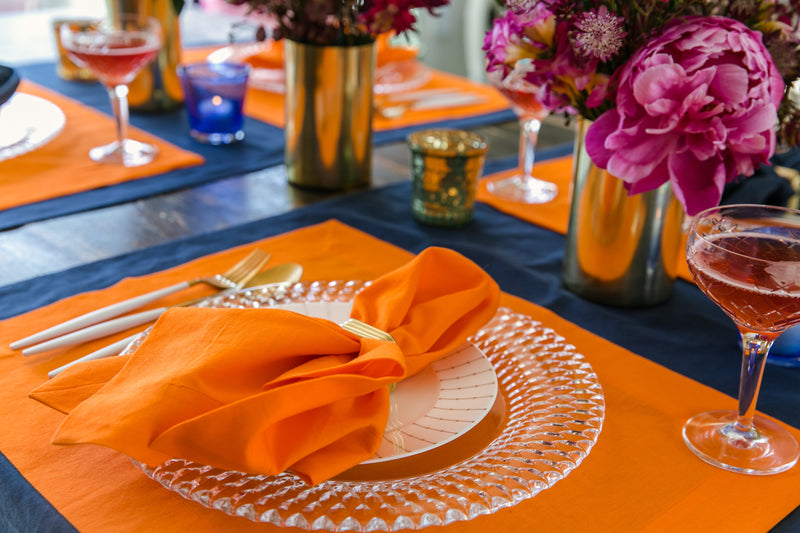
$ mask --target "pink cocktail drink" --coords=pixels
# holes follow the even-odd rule
[[[107,89],[116,123],[117,140],[109,144],[93,148],[89,152],[90,158],[97,162],[137,166],[147,164],[154,159],[158,151],[156,146],[127,138],[128,118],[128,84],[158,53],[162,40],[162,30],[157,19],[131,14],[121,14],[110,20],[82,26],[62,25],[60,29],[60,39],[66,54],[77,64],[91,71]]]
[[[683,438],[690,450],[703,460],[715,466],[740,473],[764,475],[782,472],[792,467],[800,457],[800,448],[791,434],[778,423],[756,414],[756,405],[766,360],[773,342],[785,329],[800,322],[800,211],[781,207],[754,205],[729,205],[706,210],[694,216],[687,240],[687,263],[699,288],[733,320],[740,332],[742,348],[738,411],[720,410],[702,413],[689,419],[683,427]]]
[[[159,41],[155,36],[144,34],[132,34],[114,35],[88,34],[79,39],[67,44],[67,50],[73,60],[81,66],[92,71],[103,84],[109,87],[126,84],[133,80],[140,70],[155,57],[159,49]]]
[[[505,77],[498,71],[491,71],[486,73],[489,80],[508,101],[518,119],[520,130],[520,145],[519,152],[520,172],[507,178],[490,181],[487,185],[487,190],[492,194],[506,200],[529,204],[545,203],[554,199],[558,192],[557,186],[553,183],[533,177],[533,168],[535,161],[535,151],[542,120],[548,113],[537,96],[537,88],[524,80],[524,76],[515,72]]]
[[[547,115],[547,111],[538,98],[535,92],[500,85],[496,87],[504,97],[509,100],[515,113],[519,117],[534,117],[541,120]]]
[[[719,234],[696,240],[687,257],[689,267],[699,287],[738,324],[749,329],[774,338],[787,328],[800,322],[800,241],[792,238],[762,233],[742,233],[733,235]]]

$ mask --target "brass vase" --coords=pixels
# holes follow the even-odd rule
[[[372,99],[376,56],[374,43],[350,46],[320,46],[285,40],[284,62],[286,75],[285,110],[285,164],[289,183],[302,188],[325,190],[343,190],[366,186],[371,180],[372,142]]]
[[[175,0],[107,0],[108,13],[112,19],[119,14],[129,13],[156,18],[161,23],[163,40],[161,48],[155,60],[145,67],[129,85],[128,103],[130,110],[152,112],[176,108],[183,103],[183,95],[177,75],[177,67],[180,62],[181,45],[179,21],[179,8],[183,2]]]
[[[667,300],[672,294],[678,263],[682,256],[682,226],[684,210],[676,198],[669,183],[646,193],[629,196],[622,181],[592,163],[585,149],[585,134],[591,122],[580,118],[574,147],[571,206],[562,274],[563,282],[568,289],[582,297],[599,303],[627,307],[636,307],[654,305]]]

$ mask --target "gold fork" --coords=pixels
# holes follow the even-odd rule
[[[256,274],[269,259],[270,255],[259,249],[255,249],[246,257],[224,273],[198,278],[180,283],[98,309],[9,344],[13,350],[27,348],[23,351],[23,355],[32,355],[43,351],[70,344],[69,339],[64,344],[64,340],[73,332],[118,316],[168,295],[201,283],[205,283],[221,290],[240,288]]]

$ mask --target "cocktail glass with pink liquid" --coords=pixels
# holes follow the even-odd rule
[[[503,199],[528,204],[546,203],[554,199],[558,192],[556,184],[533,177],[533,167],[535,160],[535,152],[542,120],[548,113],[536,96],[536,88],[513,74],[504,77],[500,70],[487,72],[488,79],[509,101],[518,119],[520,129],[519,172],[507,178],[492,181],[487,184],[487,190],[492,194]]]
[[[684,440],[691,450],[703,460],[718,467],[747,474],[774,474],[791,468],[798,460],[799,450],[797,440],[778,423],[757,415],[755,411],[766,359],[773,342],[785,329],[800,322],[800,211],[786,208],[756,205],[732,205],[707,209],[693,218],[687,242],[687,262],[696,283],[735,323],[740,332],[743,348],[738,406],[738,411],[717,410],[700,414],[688,420],[683,429]]]
[[[91,149],[89,153],[91,159],[97,162],[119,164],[129,167],[147,164],[158,154],[155,146],[129,139],[127,133],[129,119],[128,100],[128,85],[136,76],[158,53],[162,40],[161,28],[157,19],[138,15],[119,15],[108,20],[89,25],[61,25],[60,38],[66,54],[78,65],[91,71],[107,90],[116,124],[117,139],[110,144]]]

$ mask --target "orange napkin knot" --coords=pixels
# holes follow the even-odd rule
[[[494,316],[499,302],[499,287],[481,268],[454,251],[430,247],[404,266],[374,281],[355,297],[351,316],[391,334],[397,342],[358,337],[330,321],[279,309],[175,308],[161,316],[139,347],[132,354],[78,364],[32,391],[30,397],[67,414],[52,440],[56,444],[91,443],[108,446],[152,466],[173,458],[181,458],[225,469],[272,475],[289,470],[315,485],[371,457],[380,445],[389,413],[389,386],[411,375],[456,348]]]

